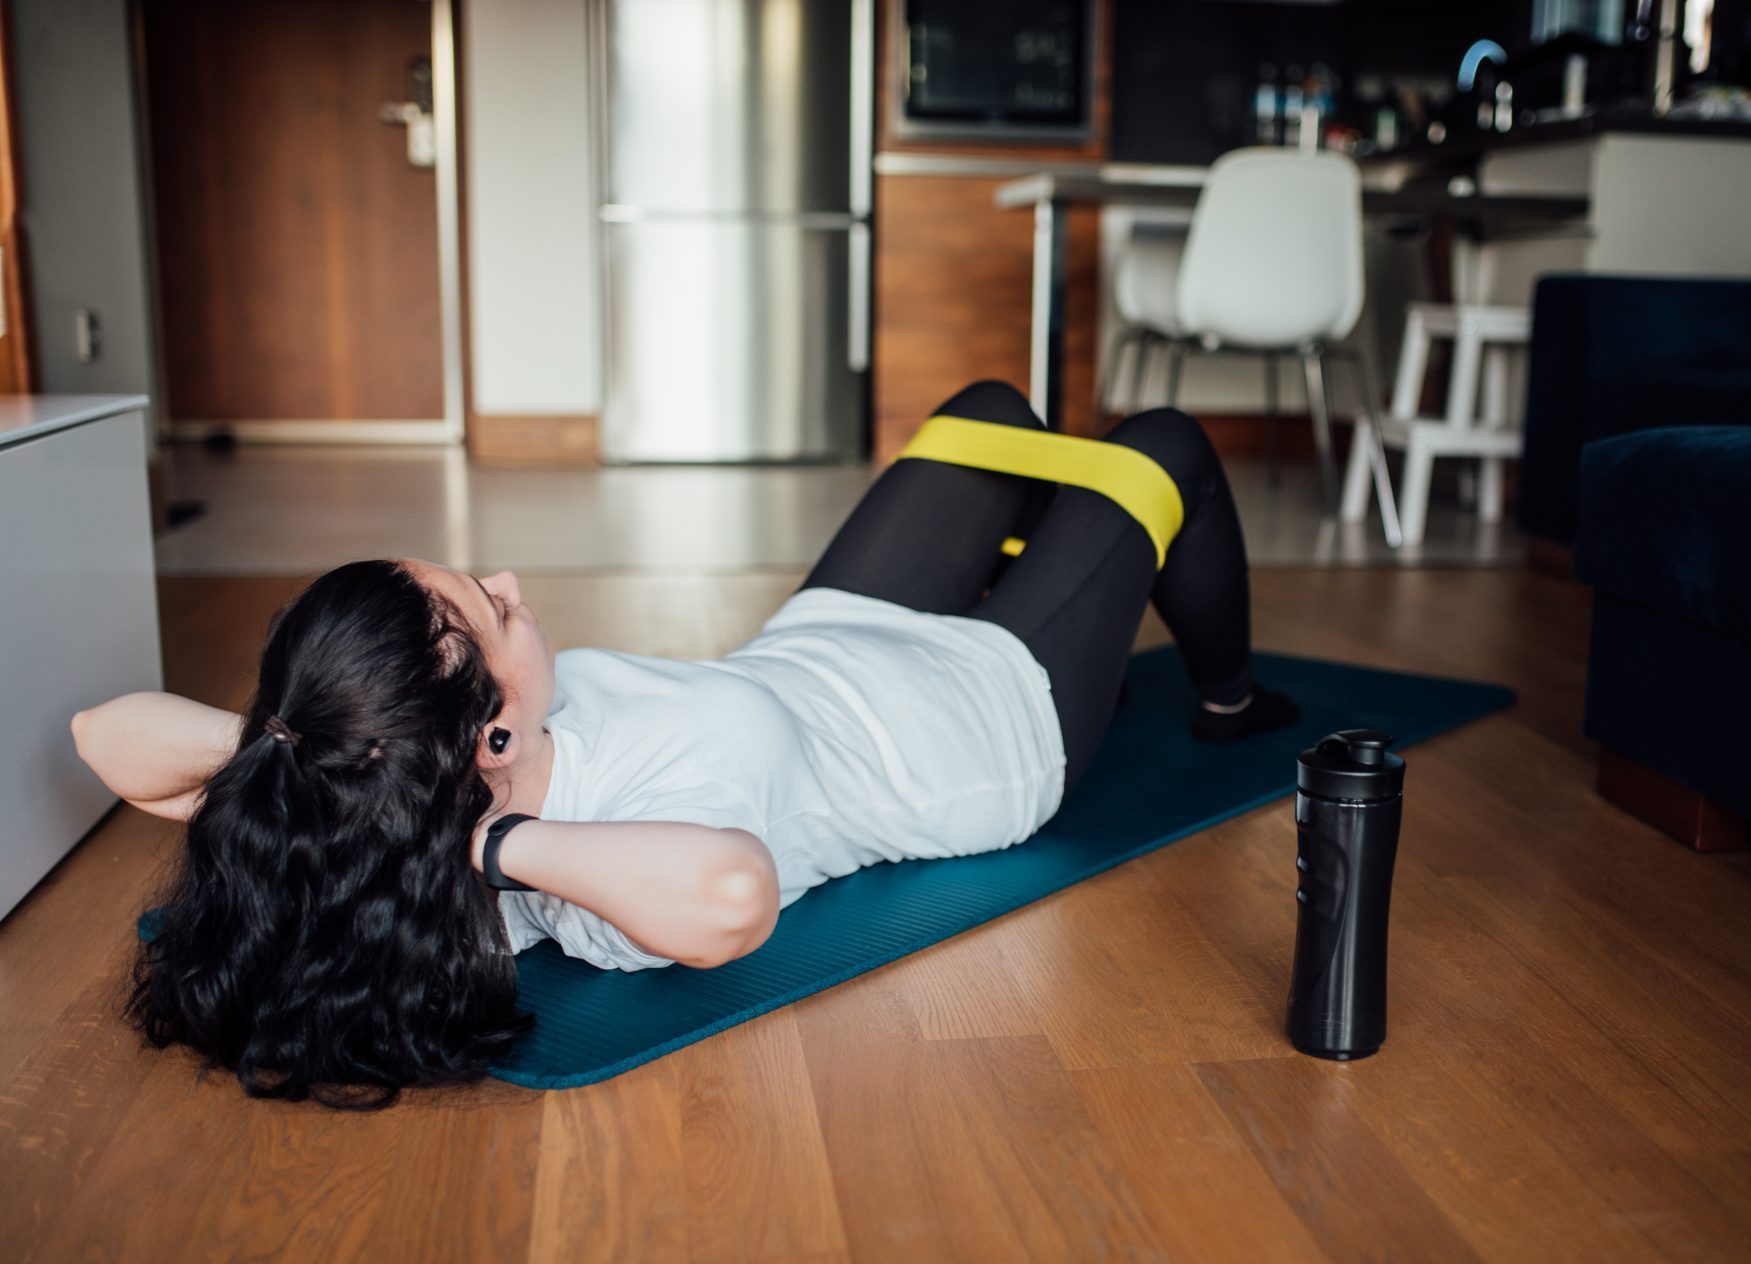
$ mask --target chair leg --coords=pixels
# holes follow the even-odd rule
[[[1508,368],[1509,346],[1502,344],[1492,344],[1485,349],[1483,359],[1483,392],[1482,425],[1497,431],[1505,425],[1508,409]],[[1480,461],[1477,497],[1477,508],[1480,520],[1487,522],[1499,521],[1503,513],[1503,490],[1504,458],[1486,457]]]
[[[1449,425],[1470,428],[1476,421],[1480,369],[1483,361],[1483,346],[1480,333],[1472,323],[1463,321],[1453,341],[1453,356],[1445,416]]]
[[[1504,508],[1504,493],[1503,488],[1504,458],[1481,458],[1477,502],[1480,521],[1495,522],[1502,520]]]
[[[1430,338],[1420,311],[1414,305],[1407,317],[1391,403],[1392,416],[1409,419],[1422,415],[1421,396],[1430,348]]]
[[[1375,436],[1365,417],[1358,417],[1350,450],[1348,455],[1340,499],[1339,518],[1346,522],[1360,522],[1365,518],[1371,489],[1372,457],[1371,447],[1375,441]]]
[[[1141,411],[1150,357],[1158,338],[1151,330],[1143,329],[1138,342],[1133,365],[1131,389],[1128,399],[1128,411],[1134,412]]]
[[[1098,398],[1098,404],[1103,413],[1119,411],[1112,404],[1112,391],[1127,349],[1133,348],[1145,331],[1142,327],[1133,325],[1126,328],[1113,345],[1110,359],[1106,367]]]
[[[1280,485],[1280,416],[1278,366],[1277,355],[1268,352],[1263,355],[1265,383],[1266,421],[1267,429],[1266,438],[1269,485],[1274,488]]]
[[[1365,347],[1359,346],[1347,351],[1355,359],[1363,408],[1357,424],[1359,441],[1366,435],[1369,441],[1366,446],[1369,462],[1372,467],[1376,496],[1381,512],[1383,533],[1390,548],[1397,549],[1404,543],[1397,502],[1393,490],[1385,453],[1384,431],[1379,412],[1380,393],[1372,362]]]
[[[1180,389],[1183,366],[1186,350],[1186,343],[1178,338],[1167,342],[1168,357],[1167,398],[1166,402],[1168,407],[1177,407]]]
[[[1434,454],[1413,432],[1406,447],[1402,492],[1399,499],[1403,541],[1407,545],[1419,545],[1424,538]]]
[[[1301,354],[1309,406],[1312,417],[1319,460],[1322,502],[1326,513],[1335,514],[1338,506],[1338,490],[1330,427],[1330,401],[1326,385],[1323,362],[1323,348],[1316,346],[1304,350]]]

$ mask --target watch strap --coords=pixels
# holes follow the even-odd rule
[[[499,865],[499,853],[504,838],[512,828],[520,824],[537,818],[526,814],[510,813],[496,819],[487,829],[484,842],[482,858],[482,874],[488,888],[504,891],[533,891],[537,889],[504,874]]]

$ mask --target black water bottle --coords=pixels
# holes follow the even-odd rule
[[[1304,1054],[1336,1060],[1355,1060],[1376,1052],[1385,1038],[1388,921],[1391,885],[1401,819],[1404,760],[1388,751],[1393,737],[1375,730],[1345,730],[1326,737],[1298,758],[1296,810],[1298,833],[1298,923],[1286,1028],[1290,1041]]]

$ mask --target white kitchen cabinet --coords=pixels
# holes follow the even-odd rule
[[[11,911],[117,800],[77,757],[68,724],[74,712],[121,693],[163,687],[148,498],[145,398],[138,396],[0,396],[0,917]]]

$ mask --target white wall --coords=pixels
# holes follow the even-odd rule
[[[591,141],[593,130],[586,35],[586,4],[573,0],[477,0],[462,5],[462,64],[473,411],[485,415],[594,414],[601,404],[601,333]]]
[[[1488,156],[1480,169],[1480,184],[1491,193],[1572,193],[1592,198],[1588,223],[1488,244],[1474,253],[1475,287],[1485,302],[1530,305],[1537,278],[1548,271],[1731,278],[1751,277],[1751,235],[1745,231],[1744,194],[1751,189],[1751,144],[1742,139],[1610,133],[1565,144],[1516,146]]]
[[[22,194],[21,219],[30,271],[32,335],[40,374],[36,389],[45,393],[156,393],[156,349],[149,291],[142,167],[132,80],[127,0],[14,0],[10,3]],[[102,354],[91,364],[78,362],[75,344],[75,312],[82,307],[97,312],[101,326]]]
[[[1740,279],[1751,277],[1751,232],[1747,232],[1747,194],[1751,194],[1751,144],[1740,138],[1666,137],[1624,134],[1604,136],[1597,147],[1594,169],[1596,239],[1589,257],[1589,271]]]

